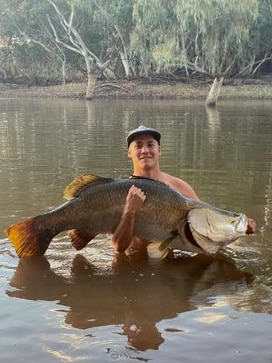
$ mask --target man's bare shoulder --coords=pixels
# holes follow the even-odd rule
[[[185,181],[169,174],[164,172],[161,173],[161,178],[163,182],[172,188],[180,192],[190,198],[197,199],[199,199],[198,198],[195,192],[191,186]]]

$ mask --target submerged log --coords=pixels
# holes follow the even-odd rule
[[[215,107],[217,103],[217,101],[220,95],[224,77],[216,77],[214,80],[211,88],[206,99],[206,105],[210,107]]]

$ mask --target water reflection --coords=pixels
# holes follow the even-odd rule
[[[157,323],[164,319],[173,319],[180,313],[195,309],[203,304],[207,305],[212,304],[211,288],[214,293],[226,296],[245,290],[253,279],[251,275],[241,271],[231,263],[222,258],[214,259],[206,256],[180,257],[170,261],[153,262],[126,258],[120,255],[115,258],[109,270],[101,275],[101,269],[78,253],[72,261],[71,274],[68,278],[53,269],[45,257],[30,257],[20,259],[15,273],[10,283],[10,289],[5,293],[10,297],[33,300],[56,301],[61,305],[60,310],[65,312],[65,322],[75,328],[82,329],[117,324],[122,326],[122,334],[126,335],[131,346],[139,350],[156,349],[164,342],[163,334],[157,329]]]
[[[104,362],[109,359],[125,359],[152,360],[157,362],[176,361],[195,362],[207,359],[212,362],[268,362],[271,358],[267,349],[271,339],[272,244],[271,214],[272,209],[271,146],[272,134],[271,119],[272,103],[268,101],[240,102],[221,102],[214,111],[206,110],[202,102],[158,100],[154,101],[114,100],[97,100],[90,102],[72,100],[0,99],[0,258],[0,289],[7,292],[0,294],[2,331],[0,350],[1,361],[11,362],[31,361],[50,362],[54,360]],[[63,202],[62,195],[65,186],[82,173],[92,173],[104,176],[128,176],[131,170],[125,139],[126,133],[141,123],[157,128],[162,132],[162,145],[161,166],[163,170],[184,179],[192,185],[201,199],[224,209],[242,211],[257,220],[261,234],[244,239],[224,250],[224,254],[234,260],[236,267],[223,260],[212,260],[202,257],[157,263],[119,260],[112,264],[112,247],[89,245],[83,252],[88,261],[80,255],[76,257],[66,237],[56,240],[44,258],[17,261],[14,249],[4,237],[2,230],[14,222],[53,208]],[[129,355],[113,356],[111,351],[122,351],[129,340]],[[136,353],[137,357],[130,357],[133,347],[143,350],[153,348],[152,352]],[[216,317],[228,315],[228,320],[216,324]],[[100,350],[106,346],[112,349],[106,357]],[[256,279],[250,285],[251,277],[242,271],[250,271]],[[201,323],[201,319],[208,318],[211,325]],[[14,265],[18,268],[11,281]],[[53,359],[51,351],[57,352]]]

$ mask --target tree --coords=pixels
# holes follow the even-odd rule
[[[97,18],[99,21],[98,27],[102,33],[103,31],[105,48],[106,52],[110,57],[112,65],[120,60],[126,77],[129,78],[131,74],[132,70],[128,52],[130,36],[130,32],[132,27],[132,18],[133,0],[88,0],[78,2],[82,8],[88,12],[93,12],[95,8],[97,11]]]
[[[251,60],[246,64],[244,68],[239,68],[239,73],[235,76],[255,76],[259,71],[264,64],[272,60],[272,31],[271,27],[272,17],[272,4],[270,0],[258,0],[258,15],[255,21],[252,26],[249,37],[248,42],[244,44],[244,48],[247,53],[247,59]]]
[[[178,67],[193,71],[212,76],[233,74],[249,61],[247,51],[244,47],[245,41],[248,45],[251,29],[258,16],[258,0],[233,0],[229,1],[221,0],[193,0],[189,1],[183,0],[155,0],[151,2],[144,0],[135,0],[133,15],[135,26],[132,32],[131,48],[135,55],[145,63],[146,58],[150,58],[149,66],[143,72],[152,70],[157,73],[162,71],[170,72]]]
[[[21,1],[17,0],[12,4],[17,6],[12,8],[14,17],[12,20],[13,32],[26,42],[33,42],[40,45],[43,49],[52,54],[57,58],[62,60],[63,70],[65,64],[67,52],[73,52],[82,57],[85,62],[87,76],[88,80],[86,92],[86,99],[92,99],[95,85],[98,74],[97,70],[104,73],[107,78],[115,78],[114,74],[108,67],[108,61],[102,62],[92,49],[88,45],[81,34],[81,29],[86,18],[77,6],[77,1],[56,0],[36,1],[31,0]],[[19,12],[15,10],[19,5],[24,11]],[[89,40],[90,29],[89,33],[83,32]],[[88,18],[88,23],[92,23]]]
[[[245,68],[251,60],[247,50],[243,45],[249,43],[252,26],[258,17],[258,0],[233,0],[229,1],[221,0],[193,0],[189,1],[183,0],[155,0],[151,2],[144,0],[136,0],[133,14],[135,25],[132,34],[132,41],[131,48],[134,55],[139,59],[139,63],[146,66],[139,71],[146,74],[152,71],[156,73],[164,72],[170,73],[179,68],[184,70],[188,76],[193,72],[215,77],[215,84],[213,88],[219,90],[223,80],[222,77],[235,74],[240,68]]]
[[[2,28],[1,31],[2,36],[9,37],[11,46],[9,48],[13,55],[13,61],[18,72],[32,78],[53,78],[55,73],[57,79],[59,70],[61,69],[63,83],[65,83],[66,77],[66,71],[67,53],[64,49],[58,46],[51,34],[49,25],[47,21],[41,21],[41,14],[47,14],[48,17],[55,15],[50,10],[50,5],[46,2],[28,0],[28,1],[14,0],[2,8],[1,19]]]
[[[134,26],[132,29],[130,43],[130,56],[132,60],[134,69],[141,76],[147,76],[153,73],[168,73],[182,63],[180,58],[177,62],[177,50],[179,53],[179,38],[177,30],[177,19],[174,13],[174,9],[176,6],[176,0],[155,0],[151,1],[143,0],[135,0],[132,14]]]
[[[69,67],[80,71],[89,79],[85,97],[92,98],[97,77],[102,74],[107,78],[115,78],[115,74],[121,77],[163,75],[171,75],[182,72],[186,77],[203,76],[214,79],[213,92],[207,102],[216,104],[223,80],[227,77],[257,75],[262,66],[271,60],[272,18],[272,5],[270,0],[125,0],[12,0],[8,1],[0,0],[1,11],[0,18],[0,67],[3,77],[12,70],[35,74],[47,73],[62,75],[63,84],[66,81]]]
[[[87,45],[84,40],[80,34],[80,24],[75,22],[77,9],[76,6],[76,1],[72,2],[64,1],[69,8],[69,16],[66,16],[64,11],[61,10],[57,5],[55,1],[51,0],[47,0],[53,7],[58,17],[60,23],[64,31],[64,38],[60,38],[54,25],[50,18],[48,20],[55,39],[56,43],[65,48],[69,50],[77,53],[83,56],[86,66],[88,80],[87,85],[86,95],[86,99],[91,99],[93,98],[96,81],[98,75],[96,71],[97,69],[104,73],[107,78],[116,78],[112,71],[108,67],[108,61],[102,63],[100,59],[95,54]]]

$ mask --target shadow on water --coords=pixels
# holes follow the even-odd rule
[[[152,262],[139,260],[129,260],[120,254],[113,262],[109,271],[102,273],[100,269],[78,253],[72,261],[71,272],[70,276],[63,276],[52,268],[45,257],[29,257],[20,259],[15,273],[10,282],[11,289],[5,293],[10,297],[33,300],[55,301],[62,306],[59,310],[65,313],[65,323],[77,329],[86,329],[96,327],[120,324],[122,328],[122,335],[126,335],[130,345],[138,350],[157,349],[165,340],[156,325],[162,320],[175,318],[178,314],[195,309],[202,304],[209,305],[209,301],[212,297],[211,289],[226,296],[232,294],[241,288],[247,287],[253,280],[252,275],[241,271],[231,263],[221,258],[214,259],[206,256],[180,257],[173,260]]]

